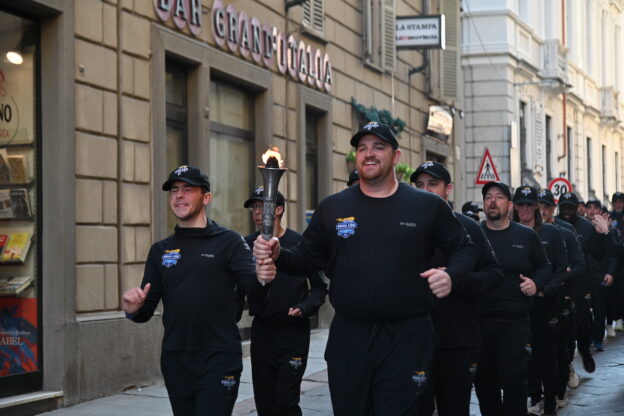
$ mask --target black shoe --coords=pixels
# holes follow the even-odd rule
[[[592,373],[594,372],[596,367],[595,362],[590,352],[585,352],[587,353],[581,353],[582,360],[584,369],[588,373]]]

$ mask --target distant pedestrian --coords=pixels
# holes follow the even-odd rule
[[[205,209],[212,199],[209,180],[197,167],[181,166],[172,172],[161,188],[168,193],[169,207],[178,221],[174,234],[153,244],[149,252],[141,287],[127,290],[122,296],[122,307],[129,319],[139,323],[148,321],[153,315],[158,304],[162,299],[164,335],[162,343],[161,368],[173,412],[177,416],[200,415],[231,415],[238,392],[242,363],[241,342],[235,318],[234,286],[242,287],[252,299],[263,299],[269,289],[256,280],[255,265],[250,248],[239,234],[222,227],[206,217]],[[275,266],[266,261],[264,267],[268,270],[275,270]],[[272,275],[266,274],[265,281],[273,280]]]
[[[310,317],[316,314],[324,301],[328,290],[321,272],[311,274],[309,278],[304,275],[289,275],[279,270],[266,297],[259,302],[249,299],[249,313],[253,318],[251,329],[251,345],[250,349],[254,398],[259,416],[301,416],[302,412],[299,404],[301,383],[306,368],[310,341]],[[279,239],[281,246],[287,248],[295,246],[301,238],[300,234],[282,225],[281,221],[285,211],[285,198],[278,190],[274,218],[274,236]],[[250,209],[257,230],[262,226],[264,187],[258,187],[244,203],[244,207]],[[245,240],[252,248],[260,231],[245,236]],[[241,313],[245,295],[244,290],[238,290],[238,303]]]
[[[468,201],[462,205],[462,214],[469,217],[473,219],[479,224],[480,220],[479,212],[483,210],[479,207],[477,203],[473,201]]]
[[[359,184],[360,180],[359,178],[359,174],[357,170],[354,170],[350,172],[347,184],[347,187],[355,186],[355,185]]]
[[[433,349],[433,332],[429,316],[432,306],[432,296],[445,297],[456,287],[461,286],[475,265],[476,250],[446,202],[437,196],[420,191],[397,181],[394,168],[400,157],[396,137],[388,126],[375,122],[367,124],[351,138],[351,143],[356,149],[356,164],[360,177],[360,184],[328,197],[319,204],[299,244],[292,249],[281,249],[276,238],[269,244],[257,238],[254,248],[259,276],[264,276],[263,261],[270,256],[277,259],[278,269],[295,274],[327,269],[330,277],[330,299],[335,311],[325,355],[328,367],[328,377],[334,416],[380,415],[417,415],[421,393],[425,390]],[[427,256],[435,246],[449,259],[445,270],[427,267]]]

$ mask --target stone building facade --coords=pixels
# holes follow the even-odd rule
[[[624,3],[618,0],[580,0],[548,1],[472,0],[464,4],[462,16],[462,71],[465,89],[466,124],[466,173],[476,178],[485,147],[489,149],[502,179],[515,187],[526,183],[545,188],[554,178],[566,178],[582,199],[597,198],[607,203],[614,192],[622,190],[622,163],[624,131],[624,101],[620,92],[624,89],[622,50],[621,52]],[[480,198],[478,185],[474,181],[466,188],[467,198]]]
[[[320,198],[344,189],[349,172],[350,137],[368,120],[378,119],[395,123],[402,152],[401,162],[414,169],[427,158],[443,161],[455,172],[461,188],[462,121],[455,111],[462,108],[458,69],[459,5],[458,0],[310,0],[304,5],[282,0],[0,0],[0,18],[15,23],[14,43],[22,48],[27,33],[32,33],[29,76],[32,92],[19,103],[30,107],[32,160],[35,257],[33,296],[37,303],[37,358],[29,381],[21,382],[24,374],[0,375],[0,386],[12,384],[17,388],[0,400],[0,409],[25,404],[42,409],[79,402],[158,379],[162,327],[159,315],[143,326],[128,321],[120,309],[120,293],[141,283],[145,258],[152,242],[166,237],[174,225],[160,187],[170,170],[182,164],[198,165],[210,175],[214,198],[208,210],[209,217],[243,234],[252,232],[249,214],[241,205],[261,179],[255,167],[270,144],[280,147],[288,170],[279,186],[287,198],[286,223],[300,232]],[[447,48],[443,51],[394,50],[394,17],[442,13],[446,16]],[[454,130],[448,137],[425,134],[430,105],[453,114]],[[327,327],[333,314],[328,301],[314,323]],[[243,335],[250,322],[247,316],[240,325]]]

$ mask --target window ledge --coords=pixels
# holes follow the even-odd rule
[[[382,67],[374,63],[367,59],[363,59],[364,66],[369,69],[379,73],[382,74],[386,72]]]
[[[301,26],[301,30],[302,34],[319,42],[325,45],[329,42],[328,41],[325,37],[324,33],[309,27],[302,24]]]
[[[109,312],[83,313],[78,314],[77,318],[77,322],[87,322],[104,321],[118,319],[126,319],[125,313],[122,311],[107,311]],[[157,316],[161,315],[161,311],[155,311],[153,316]]]

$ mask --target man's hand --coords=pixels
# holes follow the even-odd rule
[[[134,314],[141,308],[145,301],[151,286],[151,283],[147,283],[143,289],[139,288],[135,288],[127,290],[122,296],[122,309],[128,314]]]
[[[266,241],[260,234],[254,242],[253,253],[254,257],[258,260],[264,260],[270,258],[274,261],[279,257],[280,249],[279,239],[273,236],[270,241]]]
[[[607,273],[604,277],[603,282],[604,282],[604,286],[608,287],[612,285],[614,279],[612,275],[608,274]]]
[[[609,231],[609,221],[608,217],[601,215],[595,215],[592,221],[593,224],[596,231],[600,234],[607,234]]]
[[[532,279],[521,274],[519,276],[522,281],[520,285],[520,289],[524,295],[529,296],[533,296],[537,293],[537,288],[533,280]]]
[[[301,318],[303,315],[301,309],[297,308],[289,308],[288,315],[288,316]]]
[[[276,275],[276,268],[275,264],[271,258],[266,258],[263,260],[256,260],[256,271],[258,280],[263,284],[273,281]]]
[[[449,275],[445,270],[437,269],[430,269],[420,274],[420,276],[427,279],[430,288],[433,293],[436,297],[441,298],[448,296],[450,293],[452,288],[452,284],[451,279]]]

